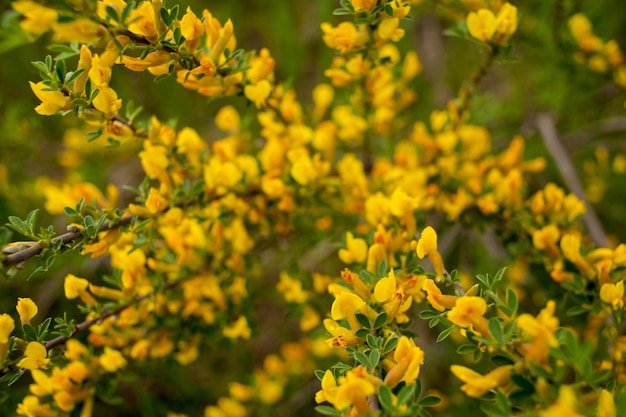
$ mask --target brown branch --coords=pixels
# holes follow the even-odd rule
[[[122,305],[112,310],[106,310],[99,316],[93,319],[82,322],[76,325],[75,328],[69,336],[62,335],[44,343],[44,345],[48,351],[54,348],[65,344],[69,340],[77,335],[77,334],[87,330],[94,325],[102,323],[105,319],[119,314],[126,309],[155,295],[156,291],[152,293],[135,297],[132,303]],[[178,285],[182,280],[166,283],[161,290],[166,291]]]
[[[485,59],[478,71],[473,76],[469,81],[464,83],[461,88],[459,94],[459,99],[460,103],[458,109],[458,113],[459,119],[457,127],[461,124],[465,115],[470,109],[474,96],[481,82],[493,66],[500,51],[499,47],[490,46],[486,53]]]
[[[586,213],[584,220],[588,230],[592,238],[597,246],[602,247],[607,245],[607,237],[602,225],[595,211],[588,201],[585,195],[584,190],[577,176],[576,171],[566,151],[560,142],[557,130],[551,116],[545,113],[537,115],[536,124],[547,148],[554,160],[565,182],[569,188],[586,206]]]
[[[2,265],[6,267],[20,264],[37,255],[44,249],[41,242],[36,244],[18,252],[6,256],[2,261]],[[50,239],[50,245],[53,246],[60,241],[65,245],[83,238],[82,231],[72,231]],[[116,222],[109,221],[104,224],[100,230],[101,231],[111,230],[124,225],[130,224],[134,216],[130,215],[122,217]]]

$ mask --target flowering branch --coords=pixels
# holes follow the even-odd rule
[[[26,261],[42,252],[43,249],[49,245],[41,241],[36,244],[18,252],[6,256],[2,261],[2,265],[5,267],[16,265]],[[63,244],[67,244],[79,240],[83,237],[82,231],[78,230],[74,230],[51,239],[49,244],[54,245],[61,240]],[[130,224],[134,216],[130,215],[127,215],[114,222],[113,221],[109,221],[104,224],[100,230],[111,230],[124,225]]]

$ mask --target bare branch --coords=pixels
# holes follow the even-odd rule
[[[543,138],[546,147],[555,161],[557,167],[568,187],[580,200],[584,202],[587,211],[584,220],[591,236],[597,246],[607,246],[607,237],[602,225],[596,213],[586,198],[583,188],[578,178],[574,167],[566,151],[560,142],[557,130],[551,116],[545,113],[537,115],[536,124]]]

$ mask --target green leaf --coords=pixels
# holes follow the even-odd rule
[[[85,226],[85,230],[88,237],[95,237],[96,233],[96,229],[93,217],[90,215],[86,215],[83,221],[83,225]]]
[[[397,398],[397,402],[398,406],[401,406],[409,402],[410,400],[413,396],[416,391],[417,385],[415,384],[408,384],[410,385],[405,385],[398,393]]]
[[[463,344],[457,348],[457,353],[461,355],[464,355],[473,353],[477,348],[475,345],[467,344]]]
[[[379,329],[384,326],[387,322],[388,318],[388,316],[386,312],[382,312],[376,317],[373,328],[375,329]]]
[[[386,260],[384,260],[379,264],[378,271],[378,278],[382,278],[386,275],[388,267]]]
[[[420,398],[419,405],[420,405],[424,407],[431,407],[436,405],[440,403],[442,401],[439,397],[431,395],[432,396],[426,396],[421,399]]]
[[[502,325],[499,319],[495,317],[493,317],[489,319],[488,323],[489,331],[493,338],[497,343],[501,345],[504,344],[503,335]]]
[[[383,356],[385,356],[394,350],[398,344],[399,340],[397,337],[393,337],[388,340],[384,347],[383,352]]]
[[[36,341],[37,341],[37,332],[35,328],[32,325],[28,324],[23,324],[22,327],[24,334],[24,338],[27,342]]]
[[[27,281],[29,281],[44,272],[45,272],[45,268],[43,266],[39,266],[30,274],[26,280]]]
[[[171,22],[170,15],[167,9],[163,7],[160,10],[160,15],[161,19],[165,24],[168,28],[169,27]]]
[[[508,316],[512,316],[516,314],[518,307],[519,304],[517,296],[515,292],[512,288],[508,288],[507,290],[506,297],[506,303],[512,313]]]
[[[355,360],[360,364],[366,367],[367,368],[372,368],[371,364],[368,357],[363,353],[362,352],[354,351],[352,354]]]
[[[315,411],[323,415],[339,417],[341,414],[340,412],[329,406],[324,405],[320,405],[315,407]]]
[[[374,349],[370,352],[369,356],[370,368],[376,368],[380,360],[380,352],[378,349]]]
[[[34,234],[34,230],[36,225],[39,209],[35,209],[29,213],[25,221],[27,229],[28,229],[30,235],[33,236]]]
[[[378,390],[378,399],[383,410],[390,412],[394,409],[392,401],[392,396],[391,389],[385,384],[380,384]]]
[[[16,216],[9,216],[8,218],[9,222],[7,225],[19,233],[24,234],[22,235],[28,236],[28,229],[24,220],[23,220]]]
[[[369,329],[371,325],[368,318],[364,315],[360,313],[358,313],[355,315],[358,322],[365,328]]]
[[[325,371],[319,369],[314,371],[315,376],[321,381],[323,378],[325,374]]]
[[[446,339],[450,334],[452,330],[452,327],[451,327],[442,331],[437,338],[437,342],[440,342]]]

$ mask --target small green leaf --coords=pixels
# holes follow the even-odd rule
[[[417,385],[415,384],[411,384],[404,386],[398,393],[398,398],[397,402],[398,406],[401,406],[409,402],[410,400],[413,396],[416,391]]]
[[[394,338],[389,339],[385,345],[383,351],[383,357],[391,352],[397,347],[399,340],[397,337],[392,337]]]
[[[370,368],[376,368],[380,360],[380,352],[378,349],[374,349],[370,352],[369,356]]]
[[[388,318],[388,316],[386,312],[381,312],[376,318],[374,324],[374,329],[379,329],[384,326],[387,322]]]
[[[446,339],[450,334],[452,330],[452,327],[451,327],[442,331],[437,338],[437,342],[440,342]]]
[[[475,345],[467,344],[463,344],[457,348],[457,353],[461,355],[464,355],[473,353],[477,348]]]
[[[489,319],[488,325],[490,333],[495,341],[499,344],[504,344],[503,335],[502,325],[499,319],[495,317],[493,317]]]
[[[364,315],[360,313],[358,313],[355,315],[358,322],[365,328],[369,329],[371,325],[368,318]]]
[[[341,414],[340,412],[329,406],[324,405],[320,405],[315,407],[315,411],[323,415],[339,417]]]
[[[421,399],[420,398],[419,404],[424,407],[431,407],[436,405],[440,403],[441,401],[440,397],[430,395],[432,396],[426,396]]]
[[[378,388],[378,399],[383,410],[390,412],[394,409],[392,401],[392,396],[391,389],[385,384],[380,384]]]

